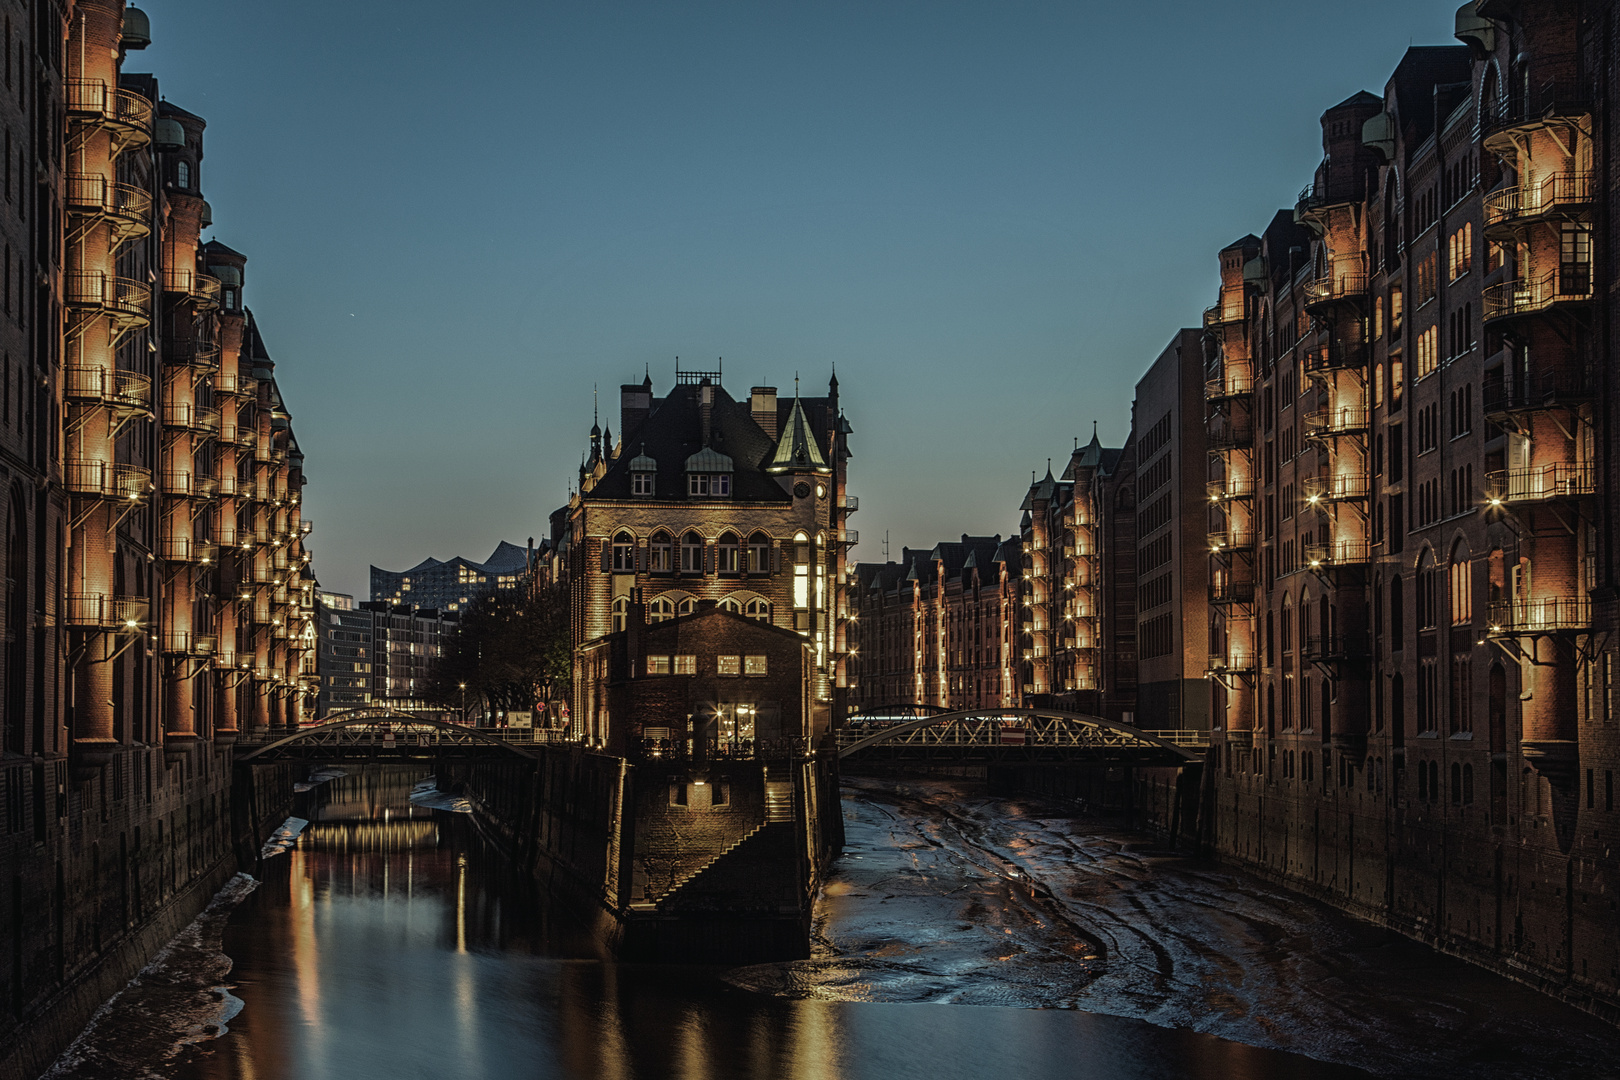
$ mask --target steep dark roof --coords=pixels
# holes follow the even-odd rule
[[[442,561],[430,557],[404,571],[380,571],[393,574],[410,574],[450,565],[460,564],[481,572],[496,575],[526,569],[528,564],[528,553],[527,548],[502,541],[488,559],[480,563],[459,556]],[[373,570],[382,570],[374,566]]]
[[[644,455],[657,461],[654,499],[676,501],[688,498],[684,467],[687,460],[704,449],[701,438],[701,413],[697,385],[677,385],[663,398],[653,400],[651,412],[636,430],[620,432],[623,447],[637,446],[637,457]],[[748,401],[737,402],[720,385],[713,386],[710,448],[733,459],[732,500],[790,503],[791,494],[763,470],[776,449],[776,443],[753,419]],[[622,454],[584,497],[585,501],[644,499],[631,493],[630,455]],[[810,430],[823,430],[828,403],[825,399],[802,399]]]
[[[1379,96],[1367,91],[1361,90],[1326,111],[1331,112],[1349,107],[1360,106],[1370,106],[1382,108],[1383,99]]]

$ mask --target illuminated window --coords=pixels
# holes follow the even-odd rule
[[[769,622],[771,615],[771,605],[767,600],[755,598],[747,603],[745,611],[746,617],[760,621]]]
[[[658,656],[649,654],[646,658],[646,670],[648,675],[671,675],[672,665],[671,657],[667,655]]]
[[[737,655],[722,655],[717,658],[717,673],[721,676],[737,676],[741,674],[741,657]]]
[[[612,545],[612,569],[616,571],[633,572],[635,568],[635,542],[632,536],[624,531],[614,537]]]
[[[650,545],[650,571],[656,573],[669,573],[672,569],[672,540],[668,532],[660,531],[653,535]]]
[[[735,533],[727,532],[721,535],[716,548],[717,556],[717,571],[722,574],[739,572],[739,541]]]
[[[682,537],[680,553],[680,568],[683,573],[702,574],[704,569],[703,564],[704,547],[702,538],[694,532],[688,532]]]
[[[762,533],[755,533],[750,538],[748,544],[748,573],[753,574],[765,574],[771,572],[771,553],[769,537]]]
[[[695,655],[676,655],[673,659],[673,673],[677,675],[695,675],[697,671],[697,659]]]
[[[763,676],[767,674],[767,657],[763,655],[748,655],[745,659],[745,674],[749,676]]]
[[[742,614],[742,608],[738,601],[730,596],[721,600],[718,606],[721,610],[731,612],[737,614]]]
[[[667,597],[657,597],[649,606],[649,620],[653,623],[659,623],[675,618],[675,610],[673,602]]]
[[[612,628],[614,632],[624,631],[627,625],[629,602],[628,598],[621,596],[613,601],[611,606],[612,620]]]

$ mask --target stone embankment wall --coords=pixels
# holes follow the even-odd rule
[[[239,867],[238,851],[257,851],[253,829],[279,826],[292,799],[289,767],[260,770],[253,816],[234,806],[230,748],[200,743],[179,751],[137,747],[123,750],[89,780],[76,779],[64,760],[0,764],[5,813],[0,818],[0,991],[0,1080],[34,1080],[77,1035],[98,1007],[127,983],[169,939],[192,920]]]

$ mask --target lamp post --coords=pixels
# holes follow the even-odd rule
[[[461,696],[460,714],[462,723],[466,723],[467,718],[466,714],[465,699],[466,683],[462,681],[459,685]]]

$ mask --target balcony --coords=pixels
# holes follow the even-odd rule
[[[1342,370],[1364,371],[1368,363],[1368,346],[1362,342],[1349,343],[1337,341],[1307,349],[1304,358],[1304,367],[1307,374],[1319,376]]]
[[[1515,416],[1540,411],[1556,410],[1563,411],[1575,409],[1592,401],[1594,396],[1591,382],[1574,374],[1555,373],[1542,375],[1530,374],[1511,379],[1486,381],[1482,389],[1483,413],[1487,419],[1499,422],[1512,420]]]
[[[68,459],[63,466],[64,487],[74,495],[120,500],[137,501],[145,497],[152,489],[152,473],[145,467],[82,459]]]
[[[194,563],[200,565],[210,565],[218,562],[218,546],[213,540],[203,540],[187,537],[165,537],[160,538],[158,546],[158,557],[164,561],[180,563]]]
[[[1231,371],[1206,381],[1205,388],[1205,399],[1213,404],[1250,397],[1254,391],[1254,380],[1252,374],[1246,371]]]
[[[857,530],[845,529],[840,531],[834,543],[843,546],[853,546],[859,543],[859,535]],[[286,495],[284,490],[277,490],[278,501],[285,501]]]
[[[1203,328],[1212,330],[1230,324],[1242,323],[1244,316],[1244,303],[1240,293],[1234,302],[1219,303],[1205,310],[1203,317]]]
[[[1228,501],[1253,499],[1257,485],[1252,477],[1228,477],[1224,479],[1209,482],[1206,486],[1206,492],[1211,503],[1218,504]]]
[[[1553,127],[1565,128],[1588,120],[1591,112],[1591,92],[1583,85],[1569,78],[1537,81],[1526,91],[1501,97],[1493,103],[1486,103],[1479,122],[1485,148],[1495,155],[1512,159],[1517,153],[1516,141],[1537,130]]]
[[[1306,437],[1321,440],[1365,435],[1370,425],[1370,413],[1367,408],[1358,406],[1337,406],[1308,413],[1304,418]]]
[[[1588,220],[1596,186],[1593,174],[1584,172],[1564,172],[1549,176],[1537,184],[1503,189],[1490,193],[1484,200],[1486,238],[1498,241],[1510,241],[1523,230],[1546,220]]]
[[[99,175],[70,174],[66,179],[66,202],[69,213],[84,217],[96,218],[106,222],[112,230],[112,246],[114,250],[129,240],[149,235],[152,226],[154,201],[151,193],[141,188],[126,184],[111,182]]]
[[[1358,174],[1332,176],[1330,163],[1325,161],[1317,169],[1323,178],[1305,187],[1298,196],[1295,209],[1295,221],[1299,222],[1319,214],[1330,207],[1363,202],[1366,196],[1364,184]]]
[[[163,635],[161,647],[164,654],[197,657],[211,657],[215,655],[218,644],[218,636],[211,634],[204,634],[187,631],[171,631]]]
[[[250,380],[244,380],[236,370],[228,368],[222,368],[215,377],[214,388],[215,396],[237,396],[250,395],[254,393],[254,388]]]
[[[152,289],[144,282],[96,271],[67,271],[64,275],[65,301],[70,308],[94,315],[106,315],[123,328],[128,329],[149,324],[152,301]]]
[[[164,288],[166,292],[177,295],[192,302],[199,308],[210,310],[219,307],[223,285],[217,278],[198,272],[174,268],[166,268],[164,278]]]
[[[1497,601],[1489,604],[1487,634],[1493,637],[1555,633],[1588,632],[1592,625],[1590,600],[1580,595],[1558,595],[1507,601]]]
[[[150,142],[155,107],[152,102],[144,96],[95,80],[66,80],[64,87],[67,117],[71,123],[86,124],[107,129],[112,138],[112,152],[114,156],[128,148]]]
[[[1370,648],[1366,634],[1341,633],[1337,634],[1308,636],[1302,653],[1304,660],[1327,663],[1361,660],[1370,657]]]
[[[1591,265],[1587,263],[1570,263],[1537,279],[1506,282],[1487,287],[1483,292],[1483,318],[1486,323],[1540,314],[1562,306],[1590,303],[1593,299]]]
[[[1338,305],[1360,305],[1368,296],[1370,279],[1360,261],[1356,260],[1343,265],[1333,264],[1325,276],[1306,282],[1304,286],[1305,303],[1308,310],[1326,309]]]
[[[210,337],[195,336],[189,337],[171,338],[165,342],[165,355],[167,363],[201,369],[218,368],[220,351],[217,341]]]
[[[1313,505],[1350,501],[1365,501],[1370,495],[1370,477],[1364,473],[1339,473],[1328,476],[1311,476],[1304,479],[1303,488],[1306,504]]]
[[[218,432],[220,427],[220,414],[218,409],[198,406],[188,403],[167,403],[163,410],[163,424],[165,428],[204,434],[213,434]]]
[[[185,471],[162,473],[162,494],[169,497],[208,500],[217,497],[219,483],[214,478]]]
[[[1245,424],[1226,422],[1210,429],[1206,436],[1206,444],[1209,451],[1220,453],[1251,450],[1254,442],[1254,433],[1253,428]]]
[[[1209,590],[1209,601],[1212,605],[1225,606],[1238,604],[1245,605],[1253,603],[1255,595],[1255,583],[1251,581],[1237,581],[1224,576],[1218,576],[1210,581]]]
[[[1373,557],[1372,545],[1366,540],[1337,540],[1329,543],[1308,545],[1304,549],[1306,567],[1314,571],[1339,567],[1359,567],[1369,565]]]
[[[1240,675],[1251,674],[1256,670],[1255,657],[1251,654],[1236,649],[1228,653],[1210,653],[1206,674],[1214,676],[1219,675],[1236,674]]]
[[[313,523],[311,519],[304,518],[299,521],[296,532],[299,537],[307,536],[313,532]]]
[[[65,596],[64,623],[70,627],[82,629],[138,631],[147,620],[149,613],[149,602],[143,598],[114,596],[102,593],[76,593]]]
[[[1208,533],[1207,539],[1211,553],[1222,554],[1231,552],[1252,550],[1255,544],[1256,534],[1251,530],[1229,529],[1224,531]]]
[[[80,404],[105,406],[124,412],[144,413],[150,411],[152,399],[152,383],[149,377],[138,373],[95,367],[74,365],[64,367],[64,395],[69,400]]]
[[[1554,463],[1538,467],[1487,473],[1486,477],[1491,506],[1547,502],[1592,497],[1597,494],[1597,472],[1592,464]]]

